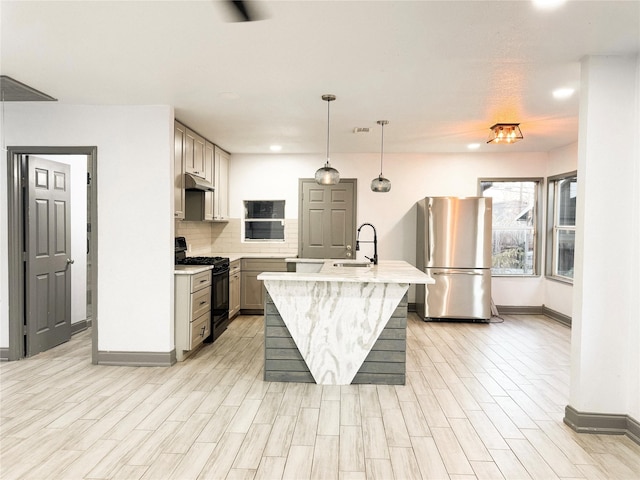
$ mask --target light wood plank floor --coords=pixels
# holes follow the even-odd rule
[[[90,363],[90,332],[80,333],[66,344],[32,358],[1,364],[1,478],[52,479],[427,479],[640,479],[640,447],[624,436],[577,435],[561,422],[568,397],[570,329],[541,316],[506,316],[503,324],[424,323],[411,313],[408,327],[407,380],[406,386],[325,386],[264,382],[262,378],[263,328],[261,316],[239,316],[219,341],[200,350],[194,357],[170,368],[144,368],[95,366]]]

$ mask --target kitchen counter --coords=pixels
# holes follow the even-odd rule
[[[211,256],[209,257],[217,256],[229,258],[230,262],[244,258],[281,258],[283,259],[291,257],[291,253],[252,253],[228,252],[210,251],[200,250],[200,249],[193,252],[188,252],[187,256]]]
[[[291,254],[281,253],[223,253],[219,256],[228,257],[232,261],[244,258],[280,258],[284,259],[290,257]]]
[[[179,275],[192,275],[200,273],[214,268],[210,265],[174,265],[174,274]]]
[[[278,381],[314,381],[319,384],[340,385],[355,383],[378,383],[405,384],[407,293],[410,284],[434,284],[433,279],[404,261],[381,261],[378,265],[364,266],[347,266],[362,263],[354,260],[323,260],[318,272],[266,272],[259,275],[267,292],[265,303],[265,380]],[[291,347],[285,339],[291,339]]]

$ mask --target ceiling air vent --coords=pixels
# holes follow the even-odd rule
[[[355,127],[353,131],[353,133],[368,133],[370,132],[370,128],[368,127]]]

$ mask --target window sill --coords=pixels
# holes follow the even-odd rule
[[[242,243],[283,243],[286,241],[283,239],[246,239],[246,238],[242,240]]]
[[[553,276],[548,275],[544,277],[547,278],[545,279],[555,282],[565,284],[571,286],[573,286],[574,281],[563,277]]]

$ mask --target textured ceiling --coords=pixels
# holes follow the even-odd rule
[[[491,125],[498,122],[520,122],[525,139],[509,148],[518,151],[545,151],[577,141],[580,61],[586,55],[637,55],[640,50],[640,1],[570,1],[555,11],[538,11],[530,1],[308,1],[258,2],[264,20],[246,23],[230,22],[225,5],[218,1],[43,1],[1,1],[1,72],[67,104],[170,104],[181,120],[232,153],[266,153],[272,143],[283,145],[282,153],[322,153],[326,145],[326,104],[320,97],[327,92],[338,96],[331,104],[331,152],[378,152],[381,132],[375,120],[386,119],[385,142],[386,152],[466,152],[468,143],[479,142],[483,152],[504,151],[504,147],[485,144]],[[573,97],[559,102],[551,96],[552,89],[569,86],[577,89]],[[371,134],[353,134],[354,127],[371,127]]]

